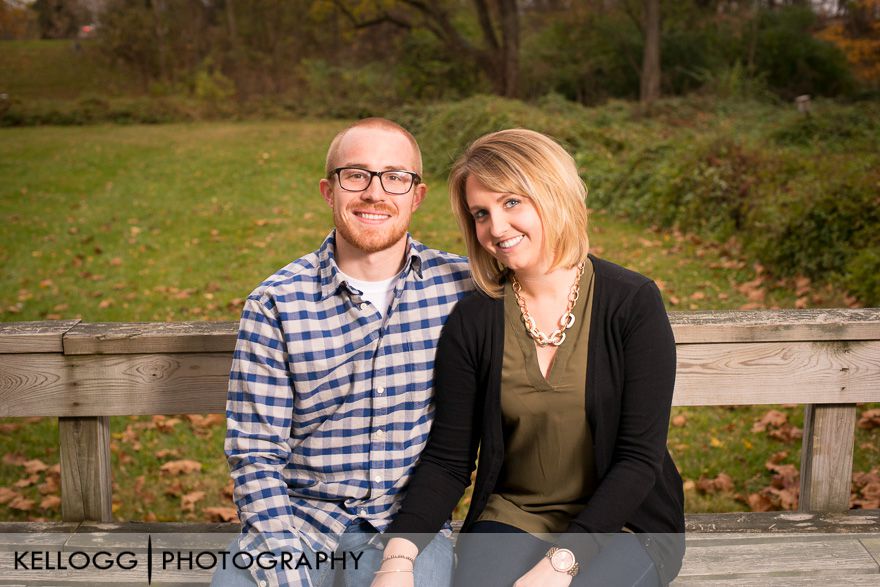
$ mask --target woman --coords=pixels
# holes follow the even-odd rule
[[[586,190],[571,156],[554,141],[534,131],[516,129],[493,133],[476,140],[455,163],[450,178],[450,201],[466,241],[473,275],[480,291],[458,303],[443,330],[435,362],[436,421],[401,508],[388,531],[390,538],[373,586],[412,585],[412,563],[427,537],[439,530],[469,484],[479,448],[479,466],[471,504],[459,541],[456,584],[470,586],[656,585],[668,583],[677,575],[683,553],[683,497],[681,479],[665,447],[675,371],[675,344],[658,288],[647,278],[588,254]]]

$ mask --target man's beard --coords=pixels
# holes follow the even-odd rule
[[[344,216],[338,208],[334,208],[334,222],[337,232],[343,239],[363,252],[369,254],[387,250],[400,241],[406,233],[407,228],[405,224],[394,222],[380,226],[371,227],[367,225],[358,225],[353,210]],[[383,212],[391,214],[391,218],[395,219],[393,211],[385,207],[371,208],[375,212]]]

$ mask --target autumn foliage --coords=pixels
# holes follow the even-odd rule
[[[880,0],[855,0],[847,3],[848,11],[846,16],[833,20],[819,33],[819,37],[831,42],[844,53],[857,78],[874,87],[880,87]]]

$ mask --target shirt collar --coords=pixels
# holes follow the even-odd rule
[[[336,294],[340,288],[347,288],[335,258],[336,231],[334,228],[327,236],[317,252],[322,299],[326,299]],[[402,272],[404,279],[412,272],[419,279],[423,279],[422,267],[424,246],[407,232],[406,259]]]

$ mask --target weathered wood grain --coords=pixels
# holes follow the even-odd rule
[[[55,416],[59,412],[55,408],[68,394],[68,372],[67,361],[62,354],[0,354],[0,417]]]
[[[880,576],[873,574],[841,574],[830,577],[824,574],[817,576],[806,576],[800,575],[793,577],[789,575],[777,576],[762,575],[750,578],[744,577],[718,578],[682,577],[672,582],[672,586],[705,587],[794,587],[834,587],[838,586],[875,587],[880,583]]]
[[[57,416],[223,413],[231,356],[224,353],[181,353],[177,354],[139,354],[70,356],[65,358],[55,355],[0,355],[0,416]],[[843,343],[760,343],[680,345],[674,405],[746,405],[784,403],[852,403],[880,401],[880,342],[862,341]]]
[[[856,413],[856,408],[852,405],[835,405],[809,405],[805,407],[805,417],[801,464],[799,508],[804,511],[847,511],[849,506]]]
[[[873,534],[875,535],[863,537],[859,540],[869,553],[880,566],[880,534]]]
[[[748,343],[688,344],[677,346],[677,372],[674,405],[747,405],[781,403],[854,403],[880,400],[880,341],[858,341],[852,342]]]
[[[59,418],[61,470],[62,519],[66,521],[94,520],[99,521],[112,521],[112,482],[110,464],[110,422],[108,416],[76,418]]]
[[[237,336],[238,324],[234,322],[182,322],[178,323],[82,323],[71,329],[64,337],[64,353],[68,355],[171,353],[195,353],[232,352]]]
[[[73,320],[45,321],[0,323],[0,354],[10,353],[14,354],[35,353],[63,353],[62,339],[64,334],[80,322],[77,318]]]
[[[225,409],[225,399],[231,356],[227,354],[193,354],[158,355],[93,355],[64,357],[60,355],[0,355],[0,416],[50,416],[55,417],[170,414],[189,413],[222,413]]]
[[[757,534],[799,533],[804,535],[838,533],[877,533],[880,537],[880,510],[851,510],[842,513],[830,512],[741,512],[685,514],[686,532],[691,533],[708,534],[719,533],[724,534],[733,532],[752,535]]]
[[[727,311],[672,312],[669,315],[677,343],[767,342],[837,340],[880,340],[880,308],[859,309],[830,309]]]
[[[707,546],[688,546],[680,577],[698,577],[704,580],[714,579],[753,578],[759,576],[786,575],[796,584],[798,577],[823,576],[827,578],[847,574],[877,574],[880,570],[876,562],[855,537],[841,539],[790,542],[726,543],[719,547]]]

